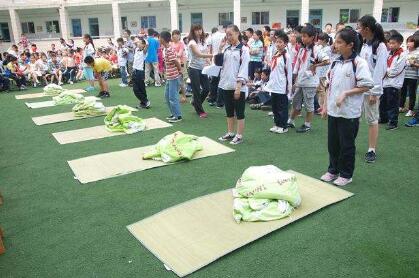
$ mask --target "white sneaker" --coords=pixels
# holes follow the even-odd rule
[[[348,179],[346,178],[340,177],[336,179],[333,183],[334,185],[339,186],[345,186],[352,182],[352,178]]]
[[[276,133],[279,127],[275,126],[272,127],[272,129],[271,127],[269,131],[275,133]]]
[[[59,87],[60,86],[64,84],[62,82],[58,82]]]
[[[69,84],[73,85],[75,83],[73,81],[69,81]]]
[[[405,117],[413,117],[414,115],[413,111],[411,110],[409,110],[405,115]]]
[[[331,182],[337,179],[340,176],[332,174],[328,172],[326,172],[320,179],[325,182]]]
[[[276,127],[278,128],[274,131],[272,132],[279,134],[283,134],[288,132],[288,130],[286,127],[285,129],[280,127]]]
[[[127,87],[129,85],[122,83],[121,84],[120,82],[119,87]]]
[[[161,87],[162,85],[158,83],[157,84],[156,82],[155,87]]]
[[[269,116],[274,116],[274,113],[273,112],[269,112],[268,115]]]

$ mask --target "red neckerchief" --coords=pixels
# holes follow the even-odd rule
[[[278,63],[278,58],[279,58],[284,55],[285,55],[286,51],[287,50],[283,50],[283,52],[281,53],[276,52],[278,53],[274,53],[276,54],[272,57],[271,66],[271,71],[273,71],[276,67]]]
[[[303,50],[303,53],[302,58],[299,59],[299,64],[298,71],[300,70],[301,66],[301,65],[305,63],[307,59],[307,53],[309,49],[309,46],[305,46]],[[314,47],[313,48],[312,46],[311,51],[314,51]]]
[[[390,68],[393,61],[395,57],[400,56],[403,51],[403,49],[401,48],[399,49],[390,56],[387,61],[387,67]]]

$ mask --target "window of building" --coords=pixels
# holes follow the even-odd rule
[[[314,27],[318,28],[322,28],[322,9],[310,9],[309,14],[309,21]]]
[[[191,22],[192,26],[194,24],[198,24],[202,26],[203,24],[203,20],[202,13],[191,13]]]
[[[342,23],[355,23],[359,20],[360,10],[358,9],[340,9],[340,14],[339,21]]]
[[[141,16],[140,23],[141,21],[141,27],[144,28],[157,28],[156,21],[156,16]]]
[[[219,24],[220,26],[225,25],[233,24],[234,20],[234,14],[233,12],[229,12],[227,13],[219,13]]]
[[[60,33],[60,29],[59,22],[56,20],[52,20],[54,21],[47,21],[46,24],[46,32],[49,33]]]
[[[7,22],[0,22],[0,42],[10,42],[10,34],[9,27]]]
[[[269,25],[269,12],[252,12],[252,25]]]
[[[299,25],[299,10],[287,10],[286,13],[286,24],[288,28],[294,28]]]
[[[382,9],[382,13],[381,22],[387,22],[391,23],[398,22],[399,18],[399,14],[400,8],[398,7],[393,7],[389,8],[386,8]]]
[[[121,24],[122,30],[124,30],[128,29],[128,25],[127,18],[126,16],[122,17],[121,18]]]
[[[82,35],[82,30],[81,19],[72,19],[71,21],[72,25],[73,37],[81,37]]]
[[[35,29],[34,24],[33,22],[22,22],[21,25],[22,29],[22,33],[29,34],[33,34],[35,33]]]
[[[99,25],[98,18],[90,18],[88,19],[89,25],[89,31],[91,36],[94,37],[99,37]]]
[[[178,27],[180,32],[183,32],[183,20],[182,15],[183,14],[179,13],[178,18]]]

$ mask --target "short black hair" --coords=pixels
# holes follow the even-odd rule
[[[123,30],[130,36],[131,35],[131,31],[128,29]]]
[[[275,30],[275,35],[274,35],[276,39],[280,39],[286,44],[288,44],[289,40],[289,38],[287,34],[282,30],[277,30],[276,32]]]
[[[392,40],[399,42],[401,44],[402,44],[404,39],[402,35],[397,31],[395,30],[391,30],[390,33],[391,34],[389,38],[389,41]]]
[[[219,28],[215,27],[211,29],[211,33],[213,34],[217,32],[219,30],[217,29]]]
[[[154,29],[150,28],[149,30],[148,28],[148,36],[153,36],[155,32]]]
[[[248,28],[245,30],[253,34],[254,33],[254,29],[249,27],[250,28]]]
[[[330,23],[326,23],[325,26],[325,27],[328,26],[332,27],[334,26]]]
[[[315,27],[313,25],[309,24],[306,25],[306,26],[302,28],[301,32],[302,34],[306,34],[310,37],[314,37],[315,36],[317,32]]]
[[[123,43],[124,43],[123,37],[122,39],[121,37],[116,40],[118,44],[120,42]]]
[[[262,74],[263,73],[269,77],[269,76],[271,72],[271,70],[267,68],[266,68],[262,70]]]
[[[89,64],[89,65],[93,63],[94,62],[94,58],[92,56],[88,56],[84,59],[84,63]]]
[[[162,31],[160,34],[160,38],[166,42],[170,42],[171,40],[171,36],[170,32],[166,31]]]
[[[172,32],[172,36],[175,35],[181,35],[181,32],[178,30],[173,30]]]
[[[271,30],[270,26],[266,25],[265,24],[264,29],[268,32],[272,31]]]

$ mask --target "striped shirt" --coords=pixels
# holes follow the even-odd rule
[[[407,54],[407,65],[406,69],[405,78],[410,79],[419,79],[419,70],[417,67],[409,66],[414,63],[419,63],[419,47],[412,51]]]
[[[177,59],[176,54],[173,48],[172,47],[168,47],[164,49],[164,59],[166,72],[166,76],[167,80],[173,80],[177,79],[180,74],[180,73],[175,63],[176,59]]]

